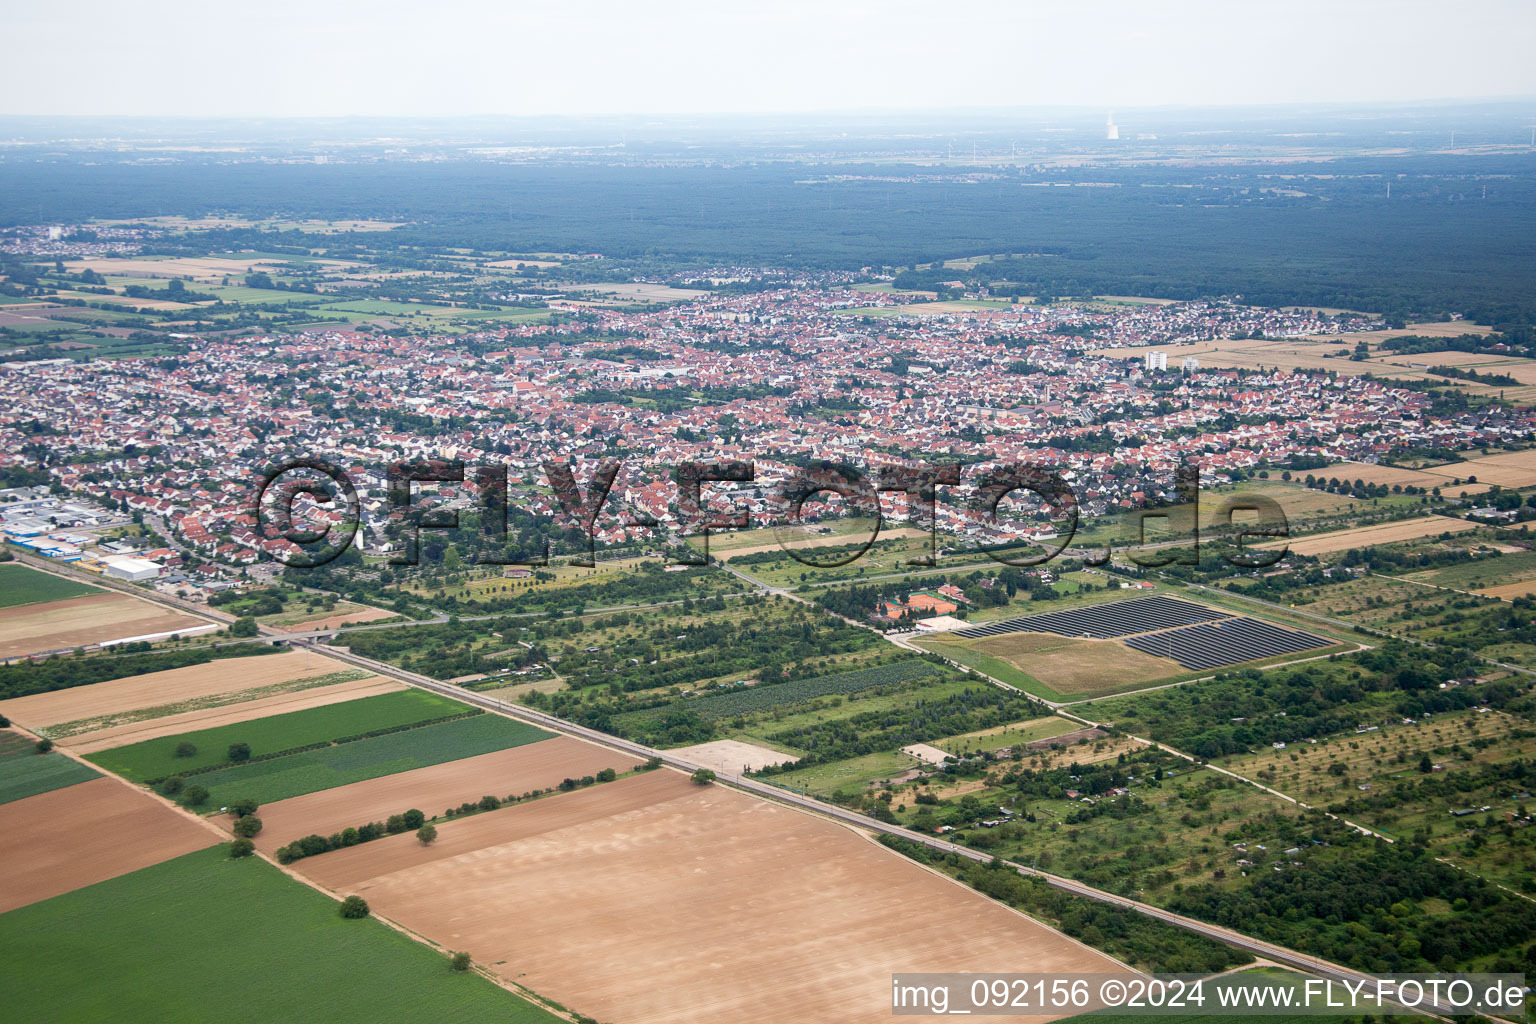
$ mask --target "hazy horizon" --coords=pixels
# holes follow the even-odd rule
[[[99,0],[51,10],[4,0],[7,35],[40,44],[12,50],[0,73],[0,116],[166,117],[228,119],[348,118],[780,116],[986,110],[1220,108],[1525,100],[1536,96],[1536,71],[1525,52],[1536,33],[1536,6],[1513,0],[1481,0],[1450,11],[1426,0],[1340,4],[1302,0],[1282,13],[1203,0],[1181,4],[1089,3],[1058,5],[987,2],[940,13],[929,5],[788,2],[768,8],[734,9],[687,0],[648,10],[608,0],[581,0],[558,6],[449,0],[427,12],[401,2],[317,5],[277,0],[258,19],[169,0],[153,0],[131,7]]]

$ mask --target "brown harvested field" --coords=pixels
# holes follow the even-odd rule
[[[50,602],[0,609],[0,659],[207,625],[208,621],[191,615],[168,611],[161,606],[123,594],[110,592]]]
[[[1458,533],[1477,528],[1475,524],[1462,520],[1438,516],[1426,516],[1420,518],[1329,532],[1303,538],[1262,543],[1254,546],[1261,549],[1273,549],[1287,546],[1292,553],[1312,556],[1437,535],[1446,532]]]
[[[1056,634],[1027,632],[1000,635],[973,641],[974,649],[1005,661],[1059,693],[1075,693],[1102,689],[1112,679],[1116,686],[1165,678],[1187,671],[1174,660],[1142,653],[1114,640],[1100,640],[1065,637]]]
[[[244,258],[238,259],[211,257],[165,258],[142,259],[103,257],[66,261],[66,266],[73,274],[88,269],[104,275],[153,278],[187,277],[200,282],[216,282],[227,276],[243,276],[257,264],[271,261],[266,258]]]
[[[707,297],[712,294],[706,290],[678,288],[663,284],[636,282],[579,283],[552,283],[552,286],[564,292],[593,293],[604,296],[611,296],[634,301],[687,301]]]
[[[404,689],[404,684],[378,675],[363,679],[260,697],[254,700],[201,709],[99,729],[75,735],[65,741],[70,750],[81,755],[141,741],[349,701]]]
[[[111,878],[219,843],[218,835],[194,819],[116,779],[103,777],[0,805],[0,875],[6,882],[0,889],[0,913]]]
[[[351,667],[313,653],[293,651],[279,654],[246,657],[116,679],[88,685],[0,701],[0,712],[33,730],[50,725],[118,714],[216,695],[254,689],[303,678],[337,672]]]
[[[673,749],[668,752],[692,763],[705,766],[723,774],[741,775],[744,766],[749,770],[756,770],[769,765],[798,762],[799,757],[761,746],[736,740],[717,740]]]
[[[1364,341],[1373,348],[1389,338],[1406,336],[1425,337],[1457,337],[1464,334],[1471,334],[1483,336],[1492,333],[1493,328],[1462,320],[1412,324],[1402,329],[1315,336],[1310,340],[1324,340],[1343,339],[1352,346],[1359,341]]]
[[[1480,457],[1442,468],[1446,470],[1454,470],[1461,477],[1476,475],[1480,483],[1498,484],[1503,487],[1527,487],[1536,485],[1536,448],[1521,451],[1505,452]]]
[[[792,531],[786,531],[788,549],[797,550],[860,543],[867,534],[838,534],[819,536],[795,537]],[[728,561],[737,556],[772,551],[786,550],[786,545],[775,541],[735,548],[728,551],[716,552],[712,542],[710,555]],[[908,527],[891,529],[880,529],[877,540],[918,539],[928,537],[928,532]]]
[[[311,833],[325,835],[415,808],[433,817],[466,801],[476,801],[486,794],[501,797],[554,787],[567,777],[579,779],[610,767],[622,773],[636,766],[639,759],[570,737],[560,737],[304,795],[264,806],[260,813],[264,828],[254,841],[259,848],[268,852]]]
[[[1486,334],[1492,329],[1464,322],[1413,325],[1401,331],[1380,331],[1275,339],[1222,339],[1188,345],[1162,346],[1158,350],[1167,352],[1171,360],[1195,356],[1202,367],[1249,369],[1259,368],[1333,370],[1342,375],[1371,373],[1405,379],[1430,379],[1440,382],[1446,380],[1417,367],[1429,357],[1421,355],[1407,357],[1379,348],[1381,342],[1389,338],[1407,335],[1434,337],[1453,337],[1465,333]],[[1142,349],[1111,348],[1098,350],[1091,354],[1122,358],[1140,357]],[[1347,358],[1360,342],[1367,344],[1372,353],[1369,358],[1358,361]]]
[[[786,1021],[878,1022],[890,1018],[890,973],[897,971],[1125,972],[1115,961],[878,845],[841,825],[719,786],[695,786],[679,773],[664,769],[621,781],[440,825],[438,841],[428,847],[406,834],[300,861],[296,869],[339,892],[361,894],[378,913],[451,948],[468,950],[478,962],[581,1014],[627,1024],[782,1024]]]
[[[286,632],[307,632],[333,628],[349,623],[365,623],[398,616],[397,612],[371,607],[359,607],[353,609],[285,624],[278,628]]]
[[[1527,580],[1478,590],[1474,593],[1487,597],[1513,602],[1514,598],[1536,595],[1536,580]]]
[[[1480,481],[1476,484],[1453,484],[1452,480],[1459,479],[1464,481],[1468,475],[1477,475],[1476,471],[1463,468],[1463,464],[1457,463],[1425,469],[1413,469],[1375,464],[1341,462],[1313,471],[1312,475],[1322,478],[1353,482],[1359,479],[1368,484],[1413,486],[1429,489],[1440,487],[1444,493],[1455,495],[1463,493],[1470,495],[1482,493],[1489,489],[1489,484]]]

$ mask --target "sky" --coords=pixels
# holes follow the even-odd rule
[[[967,108],[1202,106],[1536,97],[1536,62],[1529,58],[1536,31],[1536,3],[1531,0],[1287,0],[1286,4],[1235,0],[982,0],[978,2],[797,0],[636,2],[632,0],[274,0],[235,4],[162,0],[74,0],[68,3],[0,0],[0,34],[9,41],[0,69],[0,114],[236,117],[776,113]]]

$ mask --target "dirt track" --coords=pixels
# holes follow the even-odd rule
[[[446,824],[430,848],[407,834],[299,862],[296,868],[326,885],[365,896],[377,911],[452,948],[469,950],[479,962],[576,1011],[617,1024],[781,1024],[785,1021],[885,1022],[890,1016],[890,974],[894,971],[1121,971],[1114,961],[877,845],[843,826],[717,786],[697,787],[677,772],[665,770]]]
[[[217,844],[216,833],[118,780],[105,777],[0,805],[0,913]]]

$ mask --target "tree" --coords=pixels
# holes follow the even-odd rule
[[[463,972],[468,971],[472,963],[471,955],[467,952],[461,951],[453,954],[450,963],[451,969],[456,972]]]
[[[255,849],[253,842],[248,838],[236,838],[231,844],[230,849],[230,855],[232,859],[237,859],[249,856],[254,853]]]
[[[9,719],[1,713],[0,715],[0,728],[8,728],[11,724]]]
[[[251,749],[248,743],[238,742],[230,745],[227,751],[227,757],[230,762],[235,763],[241,763],[250,759],[251,755]]]
[[[174,796],[182,792],[185,784],[183,777],[175,775],[168,777],[161,782],[159,789],[162,794],[168,796]]]
[[[200,806],[206,802],[209,796],[208,790],[202,786],[194,784],[185,788],[182,795],[183,803],[190,807]]]
[[[347,919],[359,919],[367,917],[370,912],[368,904],[362,897],[355,895],[349,895],[341,903],[339,909],[340,916]]]
[[[1433,762],[1428,752],[1421,755],[1418,764],[1418,772],[1425,774],[1430,774],[1433,770]]]
[[[180,758],[186,758],[194,756],[197,752],[196,745],[188,741],[183,741],[178,743],[175,749],[175,757]]]
[[[54,746],[54,742],[46,737],[36,741],[35,746],[37,754],[45,754],[51,751]]]
[[[229,628],[230,635],[236,637],[255,637],[258,633],[257,621],[252,617],[240,617]]]
[[[259,806],[255,800],[248,798],[242,798],[229,803],[229,812],[238,818],[254,815]]]
[[[232,828],[235,835],[247,839],[252,838],[262,830],[263,824],[259,818],[247,814],[237,819]]]
[[[430,824],[424,824],[416,832],[417,837],[423,845],[427,845],[433,842],[437,837],[437,831],[434,825]]]
[[[421,828],[425,823],[425,817],[423,812],[418,809],[409,809],[402,816],[407,830]]]
[[[713,770],[706,768],[699,768],[693,774],[691,778],[694,783],[700,785],[707,785],[717,781],[717,775]]]

